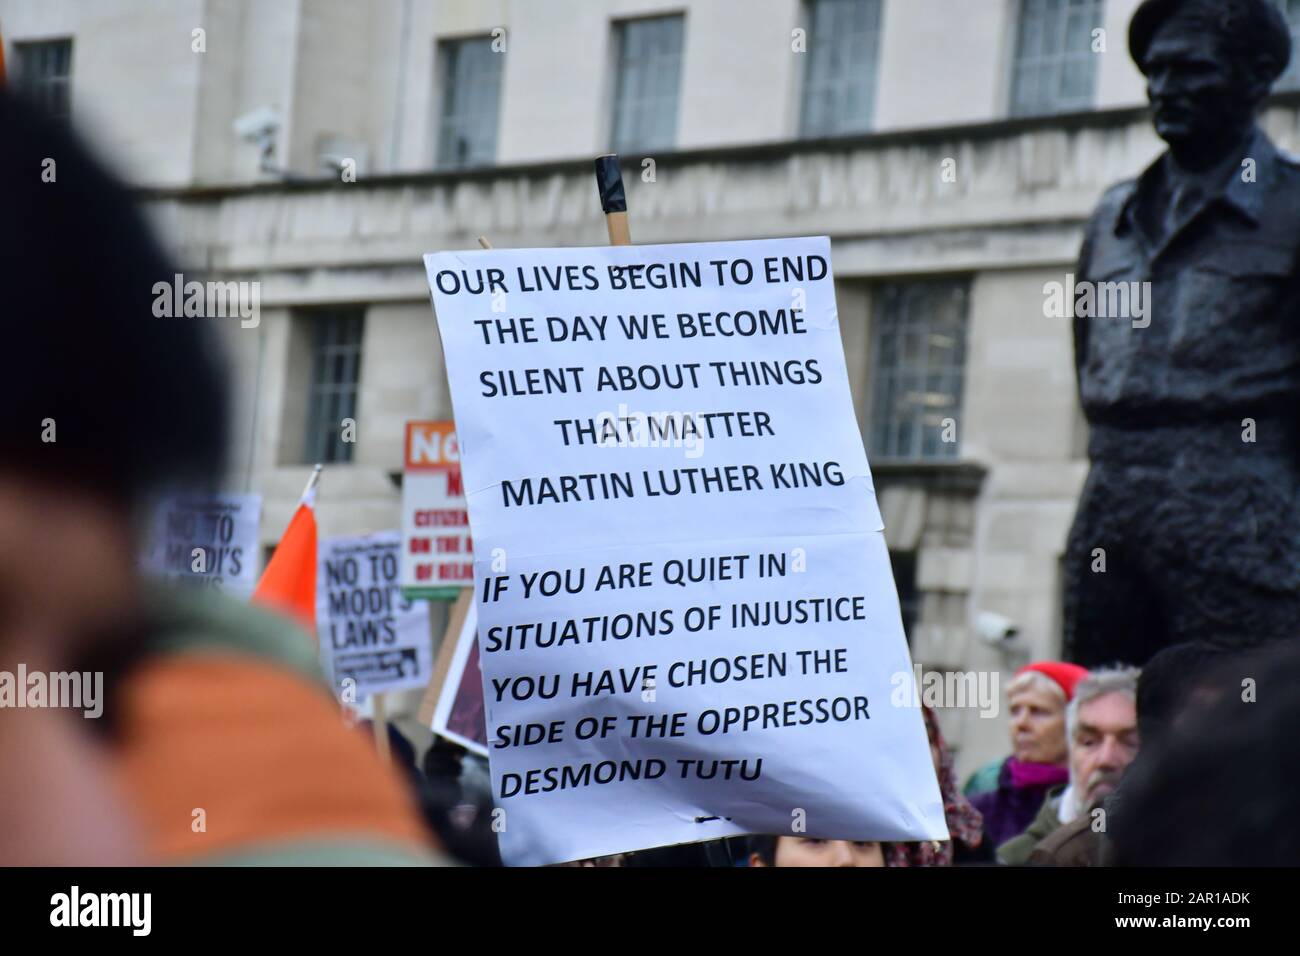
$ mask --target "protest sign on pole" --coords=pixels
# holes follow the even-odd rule
[[[438,649],[431,678],[425,690],[416,718],[425,726],[431,726],[435,710],[454,655],[465,618],[472,604],[473,588],[463,588],[448,608],[448,618],[441,637],[436,643]]]
[[[400,535],[396,530],[360,536],[326,539],[319,542],[320,563],[317,578],[317,618],[322,664],[340,696],[351,695],[357,702],[370,695],[427,685],[433,664],[427,603],[404,598],[398,582]]]
[[[452,651],[447,672],[440,689],[430,723],[431,729],[437,734],[455,742],[483,757],[488,757],[484,695],[477,637],[477,616],[474,606],[470,603],[458,634],[448,636]]]
[[[473,586],[472,547],[467,509],[462,488],[458,446],[453,421],[410,421],[406,423],[402,509],[401,588],[408,598],[455,600],[461,588]]]
[[[947,839],[943,811],[920,711],[890,705],[893,676],[912,672],[872,481],[851,399],[835,301],[829,242],[825,237],[724,243],[441,253],[424,258],[446,357],[475,546],[475,591],[494,801],[505,811],[499,846],[509,864],[543,864],[749,832],[865,840]]]
[[[171,580],[179,580],[217,588],[241,599],[248,599],[256,585],[261,496],[254,494],[217,494],[213,495],[175,495],[163,499],[155,510],[142,561],[144,571]]]

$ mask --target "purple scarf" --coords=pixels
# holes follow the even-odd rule
[[[970,802],[982,814],[986,839],[993,848],[1024,832],[1037,815],[1050,788],[1063,783],[1068,779],[1068,769],[1048,764],[1020,762],[1009,756],[1000,770],[997,789],[971,797]]]
[[[1026,762],[1022,762],[1011,756],[1008,761],[1012,786],[1018,789],[1029,787],[1038,787],[1047,788],[1067,781],[1069,775],[1068,768],[1051,764]]]

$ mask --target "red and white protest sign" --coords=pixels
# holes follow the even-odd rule
[[[467,508],[461,483],[460,459],[454,423],[450,421],[411,421],[406,424],[402,519],[401,588],[407,598],[455,599],[459,588],[473,586],[473,556]]]

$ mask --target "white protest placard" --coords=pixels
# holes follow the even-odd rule
[[[891,706],[892,676],[912,670],[872,481],[850,395],[826,237],[725,243],[441,253],[425,257],[456,415],[462,468],[475,542],[475,591],[494,801],[505,811],[498,841],[508,864],[543,864],[748,833],[885,841],[947,839],[943,810],[920,710]]]
[[[160,501],[154,513],[142,560],[143,570],[169,580],[190,582],[219,589],[241,599],[247,599],[255,588],[258,571],[258,549],[261,495],[223,493],[210,495],[172,495]]]
[[[406,597],[431,599],[454,600],[461,588],[473,585],[472,546],[467,509],[462,488],[458,446],[453,421],[407,421],[406,426],[402,502],[401,586]]]
[[[399,583],[400,534],[395,530],[360,536],[325,539],[320,542],[317,581],[317,618],[322,664],[331,682],[340,693],[352,692],[358,702],[372,694],[425,686],[431,678],[433,660],[427,603],[404,598]]]

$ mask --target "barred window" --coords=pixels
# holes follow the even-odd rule
[[[800,131],[804,137],[828,136],[863,132],[870,129],[873,121],[881,19],[881,0],[807,0],[805,7],[808,32]]]
[[[1090,108],[1093,104],[1098,56],[1092,50],[1092,32],[1101,26],[1104,8],[1104,0],[1021,0],[1012,85],[1011,113],[1018,116],[1065,112]]]
[[[615,22],[616,67],[612,123],[612,147],[617,152],[629,152],[673,147],[676,140],[684,17],[678,15]]]
[[[1286,71],[1277,81],[1276,88],[1289,90],[1300,88],[1300,0],[1276,0],[1290,25],[1293,49],[1291,61]]]
[[[947,460],[957,456],[965,361],[969,287],[965,279],[898,283],[878,288],[872,322],[872,364],[871,453],[877,460]]]
[[[504,54],[492,50],[492,37],[442,41],[438,47],[438,60],[440,64],[441,111],[439,124],[437,166],[452,168],[491,164],[496,158],[499,112]]]
[[[344,440],[344,419],[355,419],[365,312],[359,308],[322,310],[310,314],[312,330],[312,363],[307,437],[304,445],[307,463],[347,462],[351,460],[354,442]]]
[[[49,115],[63,119],[70,117],[71,103],[72,39],[62,39],[47,41],[14,43],[15,65],[15,87]]]

